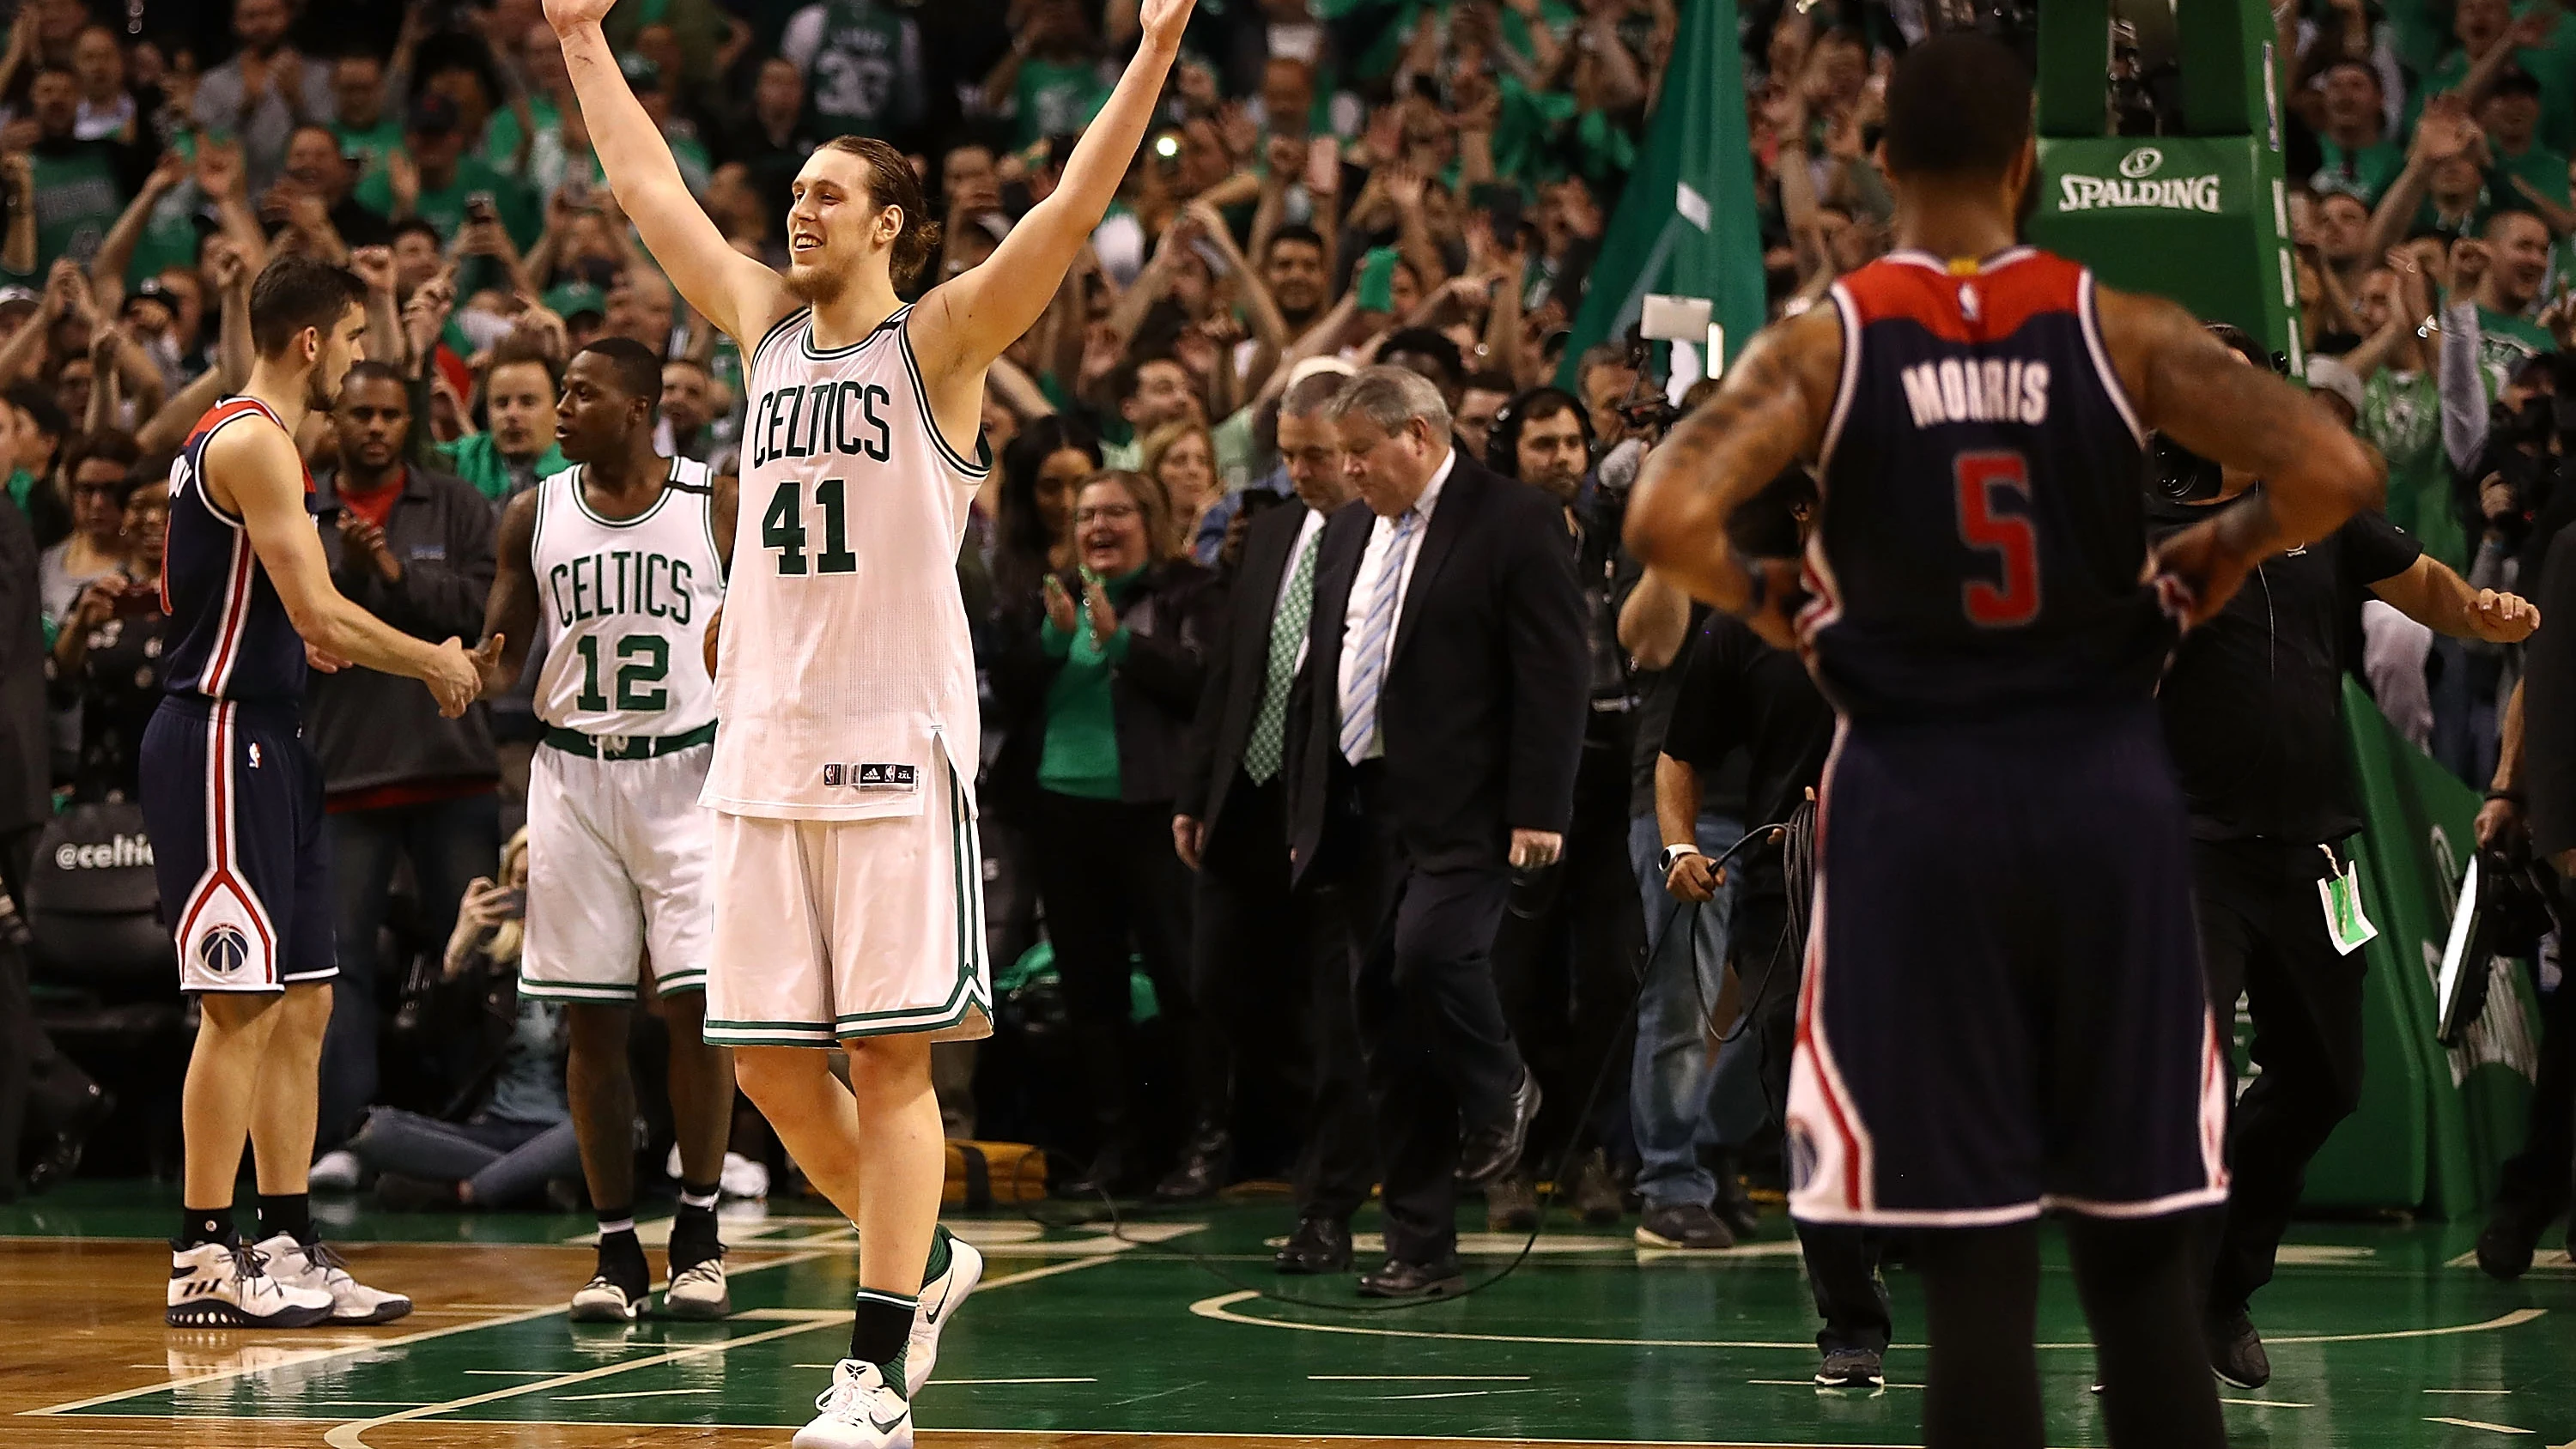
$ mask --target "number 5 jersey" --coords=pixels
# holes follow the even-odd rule
[[[1840,381],[1820,449],[1821,516],[1808,548],[1808,584],[1817,596],[1798,621],[1819,685],[1840,711],[1855,718],[1984,718],[2036,704],[2147,699],[2177,636],[2140,574],[2145,554],[2141,424],[2102,342],[2093,275],[2074,261],[2019,247],[1977,263],[1899,251],[1842,279],[1831,291],[1844,339]]]

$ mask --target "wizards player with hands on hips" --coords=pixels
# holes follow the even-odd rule
[[[1626,540],[1647,566],[1804,656],[1841,719],[1816,810],[1814,903],[1786,1116],[1794,1215],[1803,1221],[1910,1230],[1925,1291],[1930,1354],[1922,1440],[1931,1449],[2038,1449],[2043,1424],[2034,1346],[2041,1213],[2061,1212],[2100,1370],[2109,1440],[2121,1449],[2220,1449],[2225,1436],[2201,1338],[2195,1232],[2225,1196],[2225,1072],[2198,962],[2183,804],[2152,697],[2179,630],[2214,615],[2259,560],[2323,536],[2380,495],[2378,463],[2318,405],[2263,370],[2240,365],[2180,306],[2101,288],[2081,265],[2016,243],[2015,220],[2036,173],[2030,78],[2013,51],[1977,33],[1949,33],[1907,51],[1891,79],[1883,160],[1896,200],[1896,251],[1838,282],[1831,303],[1766,330],[1649,459],[1627,512]],[[2267,481],[2267,488],[2148,549],[2139,463],[2150,430]],[[1823,495],[1804,561],[1749,558],[1729,547],[1728,521],[1786,466],[1811,459]]]
[[[165,695],[140,744],[140,785],[164,915],[176,938],[181,990],[197,996],[202,1016],[183,1089],[184,1217],[174,1248],[165,1319],[176,1327],[250,1327],[383,1322],[410,1312],[409,1299],[358,1285],[313,1233],[306,1190],[317,1108],[319,1058],[336,973],[320,767],[300,730],[307,669],[354,665],[423,679],[448,717],[460,715],[481,689],[479,662],[454,638],[434,645],[383,624],[335,590],[309,502],[313,486],[293,439],[309,412],[331,408],[344,374],[363,354],[365,284],[343,267],[289,256],[268,264],[250,288],[248,319],[256,354],[244,392],[219,402],[199,422],[173,465],[163,600],[171,618]],[[255,1157],[263,1241],[244,1247],[233,1225],[233,1188],[246,1138]]]
[[[824,1195],[860,1229],[851,1347],[794,1443],[801,1449],[910,1449],[913,1396],[929,1381],[939,1335],[980,1274],[980,1257],[938,1226],[946,1157],[929,1067],[932,1042],[989,1035],[991,998],[972,792],[981,736],[972,644],[953,566],[990,453],[979,433],[986,372],[1041,316],[1127,174],[1177,54],[1192,0],[1140,0],[1137,51],[1067,159],[1059,185],[1011,228],[990,259],[903,302],[938,238],[921,186],[902,153],[880,140],[841,135],[814,149],[792,184],[786,276],[733,250],[689,192],[658,127],[627,86],[601,28],[613,0],[545,0],[593,147],[623,211],[690,306],[742,346],[750,406],[739,510],[714,673],[717,726],[703,799],[716,811],[704,1039],[734,1048],[738,1080]],[[832,1071],[831,1049],[846,1052],[847,1083]]]

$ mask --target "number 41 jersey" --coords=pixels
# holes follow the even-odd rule
[[[704,803],[733,815],[845,822],[949,808],[934,763],[941,755],[960,786],[976,777],[980,740],[972,642],[954,568],[976,489],[990,470],[980,438],[971,462],[949,446],[934,421],[907,330],[908,306],[852,345],[823,350],[814,344],[811,311],[800,309],[778,323],[751,351],[737,529],[716,682],[720,722]]]
[[[1844,278],[1831,290],[1844,337],[1841,376],[1820,452],[1821,514],[1808,548],[1809,585],[1816,595],[1799,620],[1814,674],[1839,710],[1853,718],[1976,718],[2031,706],[2147,699],[2177,634],[2140,574],[2145,554],[2141,422],[2109,361],[2088,268],[2040,250],[2019,247],[1982,261],[1946,262],[1922,252],[1897,252]]]

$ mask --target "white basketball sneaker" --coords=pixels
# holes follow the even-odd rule
[[[569,1319],[575,1322],[631,1322],[641,1316],[649,1291],[633,1293],[603,1273],[596,1274],[573,1295],[569,1308]]]
[[[984,1257],[976,1248],[942,1228],[938,1229],[949,1245],[952,1259],[946,1272],[922,1286],[906,1352],[907,1396],[916,1396],[928,1382],[936,1359],[939,1336],[956,1309],[977,1286],[984,1268]]]
[[[890,1383],[880,1366],[846,1358],[836,1365],[832,1386],[815,1400],[819,1415],[793,1437],[793,1449],[911,1449],[914,1439],[910,1400]]]
[[[165,1318],[167,1326],[186,1328],[300,1328],[330,1319],[335,1304],[330,1293],[284,1281],[268,1272],[266,1256],[255,1248],[210,1243],[184,1250],[173,1249]]]
[[[721,1252],[671,1274],[664,1295],[663,1312],[676,1319],[711,1320],[725,1318],[732,1310]]]
[[[331,1299],[330,1327],[384,1324],[410,1314],[414,1303],[406,1296],[371,1288],[357,1282],[347,1271],[344,1261],[324,1243],[300,1244],[291,1234],[279,1233],[259,1243],[255,1250],[267,1256],[270,1274],[288,1286],[319,1291]]]

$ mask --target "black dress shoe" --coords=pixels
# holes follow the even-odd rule
[[[1470,1132],[1462,1144],[1455,1179],[1460,1189],[1480,1190],[1504,1176],[1519,1164],[1531,1125],[1540,1110],[1542,1095],[1534,1074],[1525,1067],[1521,1084],[1514,1094],[1508,1119],[1503,1124]]]
[[[1117,1197],[1129,1188],[1132,1174],[1125,1151],[1114,1144],[1102,1148],[1088,1166],[1057,1182],[1052,1195],[1061,1198]]]
[[[1455,1258],[1433,1263],[1408,1263],[1389,1258],[1383,1266],[1359,1278],[1358,1293],[1364,1297],[1387,1299],[1428,1299],[1454,1296],[1465,1287],[1463,1272]]]
[[[1231,1136],[1220,1130],[1202,1130],[1184,1149],[1182,1159],[1151,1191],[1150,1200],[1159,1204],[1176,1204],[1201,1201],[1213,1196],[1227,1184],[1231,1152]]]
[[[1275,1271],[1282,1275],[1304,1276],[1337,1274],[1348,1271],[1353,1261],[1351,1232],[1347,1224],[1330,1218],[1304,1217],[1273,1259]]]
[[[47,1114],[52,1118],[51,1131],[44,1136],[26,1173],[26,1189],[31,1194],[38,1194],[73,1176],[81,1163],[89,1137],[112,1113],[116,1099],[95,1083],[88,1083],[77,1098],[54,1108]]]

